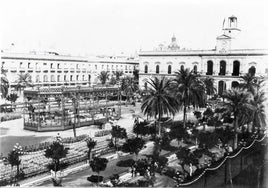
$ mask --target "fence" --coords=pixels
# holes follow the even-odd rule
[[[237,176],[245,169],[251,164],[253,163],[252,157],[256,152],[260,150],[260,146],[262,141],[267,137],[265,136],[260,139],[254,139],[254,140],[249,146],[245,147],[241,147],[237,152],[232,155],[228,155],[223,159],[222,159],[216,167],[210,168],[210,167],[205,169],[202,173],[189,182],[179,184],[180,187],[190,187],[188,188],[201,187],[203,183],[204,187],[208,186],[209,187],[218,187],[224,184],[228,184],[232,182],[233,184],[233,179]]]

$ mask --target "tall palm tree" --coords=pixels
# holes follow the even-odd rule
[[[254,109],[254,107],[250,103],[251,97],[250,93],[247,92],[239,88],[234,88],[230,90],[229,90],[225,93],[223,95],[226,100],[218,105],[220,105],[220,108],[223,108],[225,112],[225,113],[229,113],[233,115],[233,125],[235,133],[234,145],[233,146],[235,150],[237,147],[238,138],[237,129],[239,126],[239,118],[244,112],[253,111]]]
[[[130,100],[130,96],[134,94],[138,89],[138,86],[134,79],[134,78],[128,76],[124,78],[123,77],[122,82],[121,89],[126,96],[127,96],[127,100],[129,101]]]
[[[253,96],[253,100],[250,101],[250,103],[254,108],[253,112],[251,113],[252,115],[252,119],[253,125],[252,130],[253,130],[257,127],[261,128],[265,127],[266,123],[265,122],[266,116],[265,112],[265,108],[264,103],[266,99],[265,97],[265,93],[261,91],[257,92],[254,92]]]
[[[6,76],[6,70],[1,67],[1,95],[2,93],[1,97],[5,99],[6,98],[8,94],[9,82]]]
[[[21,89],[23,89],[27,87],[31,87],[33,86],[32,81],[31,75],[28,73],[22,73],[18,74],[18,79],[16,80],[16,84],[17,83],[15,87],[16,87],[17,90],[21,92]]]
[[[109,79],[109,75],[108,71],[101,71],[99,75],[98,76],[99,80],[100,80],[102,85],[105,85],[106,83]]]
[[[247,90],[248,91],[252,93],[254,92],[254,89],[257,85],[257,77],[254,75],[250,73],[247,73],[243,76],[241,76],[242,80],[242,83],[239,84],[240,87]]]
[[[186,120],[186,109],[191,105],[195,106],[200,107],[204,106],[206,100],[205,89],[204,83],[199,79],[200,75],[196,74],[193,70],[191,71],[188,69],[182,69],[177,72],[175,72],[176,77],[174,80],[174,85],[173,89],[179,101],[182,103],[183,107],[183,124],[185,128]]]
[[[174,116],[175,114],[178,110],[179,105],[177,101],[171,93],[170,90],[170,80],[167,80],[164,76],[163,78],[159,78],[155,77],[154,79],[150,79],[147,83],[151,86],[148,90],[148,94],[144,99],[141,108],[144,114],[148,116],[153,117],[158,120],[159,132],[159,136],[161,136],[161,130],[160,121],[163,115],[165,114]]]
[[[202,81],[204,82],[205,90],[207,95],[210,96],[216,93],[216,88],[214,86],[214,79],[211,77],[207,77]]]

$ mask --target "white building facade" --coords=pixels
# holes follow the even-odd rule
[[[13,90],[17,83],[18,75],[28,73],[31,75],[31,79],[34,86],[38,85],[42,87],[55,87],[64,85],[69,86],[81,85],[82,86],[89,86],[96,85],[99,81],[97,78],[101,71],[107,71],[111,74],[116,71],[122,71],[125,75],[132,76],[134,70],[138,68],[138,61],[133,58],[121,57],[93,57],[95,58],[67,56],[61,55],[54,52],[36,53],[38,52],[23,53],[5,52],[5,51],[1,53],[1,67],[8,72],[6,72],[7,78],[11,87],[11,90]]]
[[[240,31],[237,27],[237,18],[233,16],[228,18],[227,27],[223,28],[223,34],[215,39],[217,40],[216,48],[211,50],[191,50],[181,49],[176,43],[176,39],[173,35],[170,46],[165,47],[161,44],[159,48],[152,51],[140,51],[139,56],[139,65],[140,71],[139,80],[140,88],[144,88],[147,87],[147,81],[151,78],[158,76],[173,77],[175,72],[183,68],[188,68],[201,74],[201,76],[208,76],[213,77],[215,86],[215,87],[220,95],[225,90],[236,86],[241,80],[241,76],[249,72],[253,73],[257,76],[261,76],[265,77],[267,82],[268,72],[268,50],[262,49],[233,49],[232,45],[236,37]],[[266,85],[266,92],[267,90],[267,83]]]

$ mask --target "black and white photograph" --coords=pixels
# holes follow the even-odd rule
[[[1,88],[0,95],[0,187],[174,187],[197,188],[268,188],[268,41],[268,1],[263,0],[78,0],[0,0],[0,9]]]

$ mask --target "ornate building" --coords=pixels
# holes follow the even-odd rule
[[[228,20],[227,26],[222,28],[222,34],[216,38],[216,45],[215,49],[207,50],[192,50],[182,49],[177,45],[175,36],[172,37],[171,44],[167,47],[162,46],[159,48],[152,51],[140,51],[139,56],[139,69],[140,67],[139,83],[141,88],[147,87],[147,80],[155,76],[163,76],[172,77],[177,70],[187,68],[192,69],[198,72],[203,76],[208,76],[213,77],[215,81],[214,83],[219,95],[225,90],[236,86],[241,80],[240,76],[241,76],[248,72],[252,72],[258,76],[263,76],[267,78],[268,74],[268,50],[262,49],[234,49],[232,45],[236,39],[236,36],[239,35],[240,30],[237,26],[237,18],[234,16],[230,16]],[[267,84],[266,85],[266,92],[267,90]]]
[[[14,90],[14,88],[17,83],[18,75],[22,73],[29,73],[34,86],[38,85],[44,87],[55,87],[64,85],[67,86],[74,86],[78,85],[85,86],[96,85],[99,81],[97,78],[101,71],[107,71],[111,74],[116,71],[122,71],[126,75],[132,76],[134,70],[138,68],[138,61],[133,58],[127,57],[107,57],[109,56],[101,57],[80,57],[60,55],[60,54],[53,52],[35,52],[35,51],[28,53],[18,53],[6,51],[1,52],[1,67],[7,71],[7,78],[10,82],[11,90]]]

